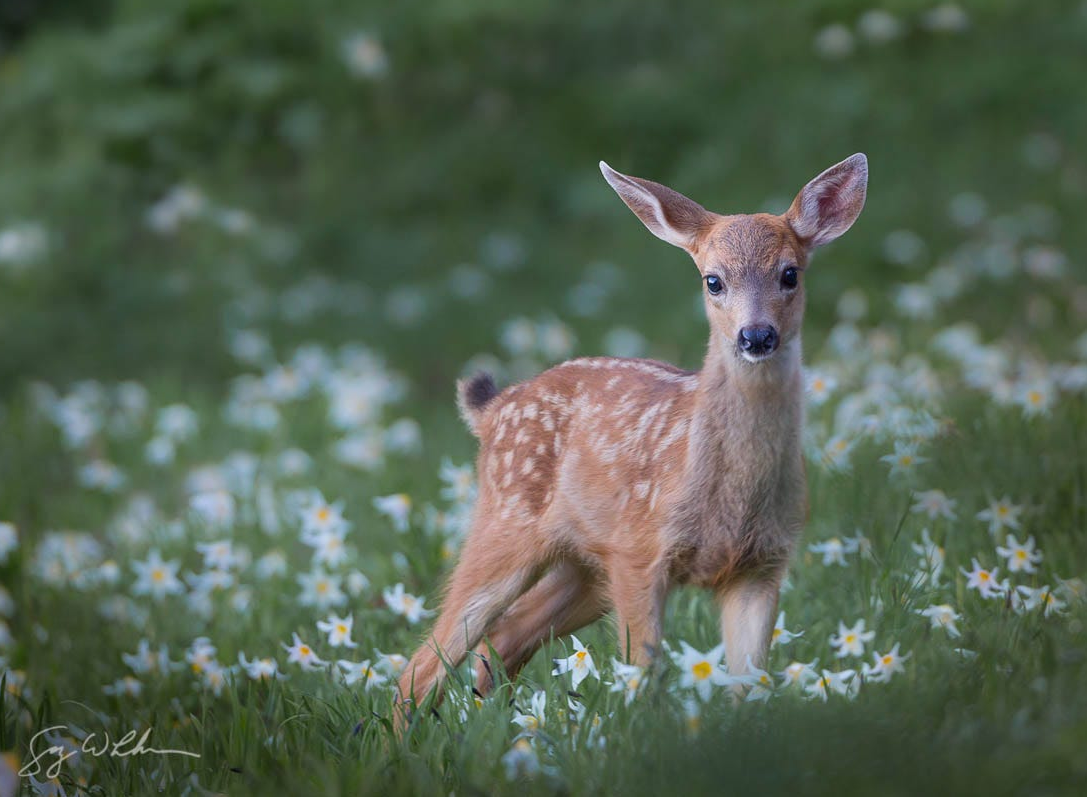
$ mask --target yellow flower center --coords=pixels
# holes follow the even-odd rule
[[[1033,405],[1037,405],[1041,403],[1043,397],[1040,392],[1035,390],[1028,391],[1028,401]]]
[[[698,680],[703,680],[709,677],[712,672],[712,666],[706,661],[701,661],[693,665],[692,672]]]
[[[316,591],[320,593],[324,593],[328,591],[328,586],[327,582],[317,582]]]
[[[1008,515],[1009,511],[1008,507],[1003,505],[998,506],[997,511],[998,515],[1002,517]]]
[[[1020,560],[1028,559],[1028,555],[1026,551],[1022,549],[1016,551],[1016,557]]]
[[[346,634],[348,629],[345,624],[340,623],[336,625],[336,629],[338,633],[342,634]]]
[[[856,640],[856,635],[852,634],[849,634],[845,636],[844,641],[848,644],[853,644]]]
[[[894,661],[894,657],[888,654],[882,657],[882,663],[887,666],[890,666]]]
[[[305,645],[299,646],[299,651],[300,655],[308,657],[312,653],[309,647]]]
[[[583,649],[582,651],[577,651],[575,655],[576,659],[579,664],[583,662],[587,654]]]
[[[904,455],[899,458],[899,463],[904,466],[909,466],[913,464],[914,458],[910,455]]]
[[[330,510],[326,507],[322,507],[317,513],[318,519],[323,522],[329,518],[330,514]]]
[[[990,575],[987,571],[981,570],[983,571],[979,571],[978,576],[979,580],[984,582],[990,579]]]
[[[165,571],[159,568],[157,568],[152,571],[151,576],[152,580],[156,582],[162,582],[165,578]]]

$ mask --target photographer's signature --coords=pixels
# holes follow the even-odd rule
[[[48,738],[43,741],[50,746],[39,748],[42,743],[42,737],[53,733],[54,739],[59,738],[58,732],[69,730],[67,725],[55,725],[40,730],[31,738],[28,751],[30,758],[18,772],[21,777],[36,776],[43,772],[49,780],[58,777],[65,762],[77,755],[123,757],[152,754],[165,755],[181,755],[200,759],[200,754],[183,750],[154,748],[147,743],[154,729],[149,727],[140,734],[132,729],[118,739],[112,739],[108,732],[97,733],[93,732],[87,734],[80,745],[52,743]]]

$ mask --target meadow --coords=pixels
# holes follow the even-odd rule
[[[803,4],[583,4],[574,11],[536,0],[437,0],[424,4],[100,0],[26,4],[0,15],[0,794],[902,794],[1073,795],[1087,791],[1087,227],[1086,3],[819,0]],[[455,674],[446,700],[397,736],[391,723],[394,679],[428,627],[471,517],[475,444],[453,405],[455,378],[485,367],[505,386],[574,355],[650,356],[697,369],[707,340],[697,272],[684,254],[651,237],[602,180],[596,162],[669,184],[717,212],[782,211],[809,178],[858,150],[870,159],[868,206],[851,232],[816,255],[808,272],[805,332],[809,521],[791,567],[767,669],[733,702],[710,595],[681,589],[668,602],[665,655],[646,672],[625,666],[608,620],[547,644],[517,679],[484,698],[472,693],[468,666]],[[123,755],[147,731],[147,747],[184,752]]]

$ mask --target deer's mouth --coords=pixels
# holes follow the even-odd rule
[[[747,351],[737,347],[737,351],[741,359],[753,364],[761,363],[773,357],[777,350],[776,348],[766,351],[758,353]]]

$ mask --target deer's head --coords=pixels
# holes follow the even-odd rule
[[[721,336],[722,349],[753,364],[767,359],[800,334],[804,304],[804,273],[812,250],[846,233],[860,213],[865,202],[868,172],[866,155],[855,154],[818,175],[801,190],[785,214],[719,215],[661,184],[621,174],[603,162],[599,163],[606,180],[654,235],[687,251],[692,256],[703,279],[705,304],[713,335]]]

